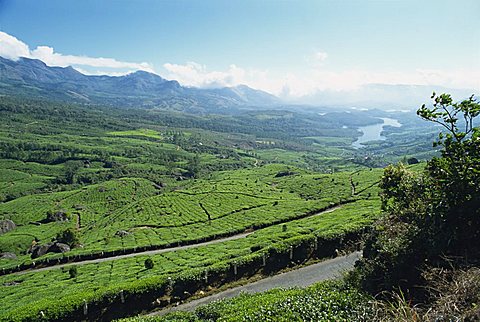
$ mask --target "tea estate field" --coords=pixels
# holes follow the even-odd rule
[[[10,219],[17,225],[16,229],[0,235],[1,252],[16,253],[16,259],[2,259],[0,263],[5,273],[14,268],[21,271],[0,276],[0,289],[3,296],[0,312],[5,319],[25,319],[42,314],[51,314],[49,318],[61,316],[89,301],[95,301],[109,294],[141,285],[159,284],[159,279],[175,279],[190,273],[194,275],[219,270],[226,265],[238,264],[279,251],[287,250],[307,239],[327,238],[361,230],[373,222],[380,212],[377,184],[382,173],[382,169],[369,169],[361,171],[320,174],[284,165],[271,164],[255,168],[217,172],[204,179],[192,180],[171,191],[166,191],[144,178],[123,178],[83,187],[76,190],[29,195],[0,204],[1,219]],[[49,242],[66,229],[75,230],[79,245],[64,253],[49,253],[34,259],[27,252],[33,241],[37,244]],[[141,252],[146,249],[160,249],[185,244],[193,244],[246,232],[253,232],[244,238],[148,256],[141,255],[116,260],[116,254]],[[72,278],[67,267],[58,268],[54,265],[61,261],[76,261],[77,275]],[[98,263],[82,264],[82,258],[93,254],[108,259]],[[66,220],[47,222],[48,213],[64,213]],[[144,264],[147,257],[153,261],[154,269],[145,269]],[[47,265],[50,269],[39,271],[21,269]],[[17,177],[22,178],[21,171],[15,170]]]

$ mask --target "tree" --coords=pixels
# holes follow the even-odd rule
[[[411,157],[407,159],[406,162],[406,163],[410,165],[417,164],[419,163],[419,160],[418,159],[414,157]]]
[[[445,144],[449,143],[449,140],[454,140],[459,143],[471,134],[474,134],[480,130],[478,127],[474,127],[473,121],[480,113],[480,107],[473,95],[468,99],[454,104],[452,97],[448,94],[442,94],[438,96],[434,92],[430,98],[434,100],[433,107],[429,108],[424,104],[422,106],[417,112],[417,114],[424,119],[442,125],[447,131],[446,140],[442,141],[444,135],[440,134],[440,144],[444,143]],[[465,131],[461,131],[460,128],[461,124],[458,123],[459,117],[463,117]]]
[[[191,177],[198,177],[198,175],[200,171],[200,159],[198,154],[195,154],[195,155],[193,158],[189,159],[187,164],[186,168],[188,172],[187,175]]]
[[[57,234],[56,239],[58,242],[66,244],[73,248],[79,244],[79,241],[77,233],[73,228],[69,228]]]
[[[71,184],[75,183],[75,176],[77,175],[78,171],[81,167],[81,162],[77,161],[66,161],[64,165],[64,172],[65,180],[67,184]]]
[[[414,288],[422,283],[421,271],[425,265],[444,265],[444,255],[460,258],[464,256],[480,258],[480,246],[478,242],[480,235],[480,128],[475,127],[475,119],[480,113],[480,106],[473,96],[466,100],[454,103],[450,95],[444,94],[438,96],[434,93],[431,98],[435,101],[431,107],[422,106],[416,113],[424,119],[440,124],[447,132],[439,134],[439,139],[433,145],[441,147],[441,156],[432,158],[427,164],[425,171],[421,173],[410,171],[401,164],[386,168],[380,184],[381,189],[382,205],[385,215],[377,224],[365,245],[364,258],[358,266],[356,273],[362,286],[367,290],[373,293],[400,288],[405,292],[415,292],[418,296],[422,291],[422,287]]]
[[[440,133],[438,141],[434,145],[444,147],[441,151],[441,157],[436,157],[428,162],[427,169],[433,182],[432,192],[432,210],[431,214],[436,230],[433,234],[438,234],[439,242],[443,240],[447,245],[443,245],[453,252],[471,249],[480,236],[480,128],[475,126],[474,120],[480,113],[480,105],[473,95],[468,99],[460,102],[454,103],[450,95],[446,94],[437,95],[433,93],[432,98],[434,102],[433,107],[428,108],[423,105],[416,113],[423,118],[441,125],[447,130],[446,134]]]

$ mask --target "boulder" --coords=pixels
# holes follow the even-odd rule
[[[3,252],[5,253],[0,253],[0,259],[9,259],[13,260],[17,259],[17,257],[15,253],[9,252]]]
[[[69,245],[62,243],[56,242],[49,248],[48,252],[63,253],[70,251],[71,249]]]
[[[62,210],[60,210],[56,212],[49,212],[47,215],[47,222],[61,222],[68,221],[68,216],[66,212]]]
[[[31,258],[36,258],[45,255],[53,245],[55,243],[50,243],[52,242],[42,245],[34,245],[31,249]]]
[[[58,242],[51,242],[41,245],[33,245],[28,252],[32,253],[31,254],[31,258],[36,258],[44,255],[48,253],[63,253],[67,252],[71,250],[70,246],[66,244]]]
[[[124,230],[120,230],[116,232],[115,235],[115,236],[122,237],[128,236],[130,233]]]
[[[5,219],[7,220],[0,220],[0,235],[10,231],[16,228],[16,224],[11,220],[9,219]]]

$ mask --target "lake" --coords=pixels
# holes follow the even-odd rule
[[[400,123],[395,119],[387,118],[379,118],[384,122],[377,124],[361,127],[359,127],[359,131],[363,133],[356,141],[352,143],[352,146],[357,149],[363,147],[362,143],[378,140],[385,140],[387,137],[380,135],[383,130],[384,126],[402,127]]]

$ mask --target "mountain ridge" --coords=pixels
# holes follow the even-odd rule
[[[270,94],[244,85],[211,89],[205,89],[182,86],[177,80],[167,80],[156,74],[144,71],[138,71],[122,76],[94,75],[86,75],[71,67],[50,67],[40,60],[25,58],[21,58],[15,61],[0,57],[0,94],[6,94],[13,95],[18,94],[85,103],[104,104],[131,107],[162,108],[170,108],[178,110],[186,110],[190,112],[209,112],[232,108],[238,108],[250,106],[274,106],[281,103],[280,99]]]

